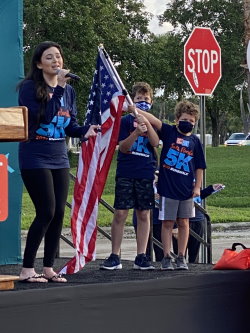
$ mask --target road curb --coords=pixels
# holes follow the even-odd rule
[[[240,231],[249,230],[250,228],[250,222],[232,222],[228,223],[213,223],[212,226],[212,232],[227,232],[239,230]],[[124,232],[124,238],[135,238],[135,235],[133,226],[126,226]],[[71,229],[69,228],[63,228],[62,233],[63,236],[68,237],[66,236],[71,236]],[[22,238],[26,238],[28,231],[29,230],[21,230],[21,236]],[[111,227],[102,227],[103,230],[109,234],[111,233]],[[102,238],[105,236],[103,236],[99,233],[98,232],[98,237]]]

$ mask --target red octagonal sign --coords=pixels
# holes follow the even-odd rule
[[[210,96],[213,92],[221,77],[221,50],[219,45],[213,34],[212,30],[209,28],[195,27],[184,46],[184,72],[185,76],[189,83],[192,89],[196,95],[206,95]]]

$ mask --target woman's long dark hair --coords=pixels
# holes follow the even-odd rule
[[[41,120],[42,121],[45,111],[45,105],[49,98],[48,86],[44,79],[42,69],[39,69],[37,66],[41,61],[42,56],[44,51],[51,47],[56,47],[59,51],[63,59],[64,59],[62,50],[61,46],[57,43],[52,41],[44,41],[37,45],[33,53],[32,57],[29,71],[23,80],[18,84],[17,89],[19,89],[26,80],[32,80],[35,82],[36,92],[36,96],[40,103],[40,108],[37,114],[37,126]]]
[[[37,63],[38,65],[41,61],[41,58],[44,51],[51,47],[55,47],[59,50],[62,57],[63,59],[63,54],[61,46],[57,43],[52,41],[45,41],[38,44],[33,53],[32,57],[29,71],[23,80],[19,83],[18,88],[20,88],[20,87],[24,81],[28,80],[32,80],[35,82],[36,90],[36,98],[42,102],[46,102],[48,99],[48,88],[43,76],[42,70],[37,67]]]

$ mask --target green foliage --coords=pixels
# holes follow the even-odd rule
[[[232,207],[234,208],[229,208],[214,206],[209,206],[208,208],[209,210],[209,214],[212,219],[212,223],[218,223],[239,222],[249,222],[250,211],[249,207],[243,209]]]
[[[243,1],[227,0],[174,0],[166,4],[166,9],[161,18],[161,22],[171,22],[175,30],[164,35],[156,36],[148,31],[148,23],[151,15],[143,11],[144,7],[143,0],[29,0],[24,0],[24,49],[25,71],[27,71],[33,49],[40,42],[46,40],[53,40],[62,45],[66,62],[65,66],[82,77],[81,82],[76,83],[72,82],[77,94],[78,115],[81,123],[85,115],[85,109],[95,66],[98,44],[103,43],[128,91],[136,81],[147,81],[155,91],[160,88],[164,89],[164,104],[168,111],[177,100],[191,95],[192,91],[183,73],[183,51],[184,45],[194,26],[211,27],[221,47],[222,53],[222,78],[216,89],[213,97],[206,99],[208,133],[213,129],[213,146],[219,145],[219,133],[223,142],[228,132],[242,131],[242,124],[240,120],[239,93],[235,88],[243,83],[245,76],[244,69],[239,65],[245,62],[245,52],[243,40],[244,31],[243,14]],[[166,116],[167,121],[171,116]]]
[[[149,43],[150,45],[150,53],[149,58],[147,62],[151,71],[148,73],[149,81],[152,82],[153,86],[159,88],[164,88],[164,98],[174,97],[175,99],[179,99],[184,96],[185,92],[189,90],[188,84],[184,76],[183,69],[183,45],[181,36],[169,33],[164,35],[158,36],[153,36]]]
[[[245,50],[243,40],[244,33],[243,14],[243,1],[227,0],[194,0],[190,1],[178,0],[174,0],[167,5],[167,9],[161,17],[161,22],[170,22],[175,28],[171,35],[176,38],[177,47],[173,46],[168,42],[168,57],[174,62],[173,71],[165,78],[166,84],[166,96],[174,92],[180,96],[185,94],[182,93],[180,79],[177,74],[177,66],[179,60],[181,70],[183,67],[183,54],[177,51],[184,49],[184,44],[195,26],[206,27],[211,28],[221,48],[222,60],[222,77],[212,97],[206,99],[206,109],[211,120],[213,132],[213,145],[217,147],[220,132],[223,141],[225,138],[226,132],[230,130],[235,131],[242,131],[242,124],[234,120],[234,117],[240,118],[239,95],[239,91],[236,90],[236,86],[241,85],[245,78],[245,70],[240,65],[245,63]],[[183,87],[184,92],[191,91],[191,88],[185,83]],[[168,81],[171,76],[170,85]],[[183,79],[183,72],[181,76]]]
[[[249,199],[249,176],[248,169],[250,161],[250,146],[240,147],[235,146],[231,147],[225,147],[221,146],[216,148],[207,148],[206,152],[207,154],[207,184],[222,183],[226,185],[225,189],[220,192],[220,193],[209,196],[206,201],[208,207],[208,211],[214,223],[219,222],[242,222],[249,221],[250,214]]]
[[[66,62],[65,67],[78,74],[83,80],[76,84],[73,83],[78,99],[77,103],[79,111],[79,116],[81,120],[84,118],[87,101],[87,97],[91,86],[97,53],[97,48],[101,42],[109,54],[114,63],[118,65],[118,70],[126,86],[130,87],[141,75],[144,62],[142,55],[142,51],[145,47],[145,42],[150,35],[147,27],[150,15],[142,10],[144,7],[142,1],[130,0],[125,1],[116,0],[24,0],[24,50],[25,72],[27,72],[34,47],[43,40],[52,40],[58,42],[63,48]]]
[[[224,222],[240,222],[249,221],[250,217],[249,196],[249,176],[250,154],[250,146],[242,147],[225,147],[221,146],[216,148],[206,148],[207,165],[206,180],[207,185],[218,183],[222,183],[226,185],[225,189],[220,192],[210,196],[206,200],[207,209],[213,223]],[[102,197],[109,205],[113,206],[114,196],[115,177],[116,167],[116,152],[112,161],[105,188]],[[27,230],[35,215],[33,205],[26,191],[23,193],[22,216],[22,228]],[[98,224],[101,226],[109,226],[114,215],[101,205],[99,205]],[[69,228],[70,224],[70,209],[66,207],[65,213],[64,226]],[[68,202],[72,203],[73,183],[71,182],[69,191]],[[78,156],[72,154],[71,159],[71,164],[77,165]],[[132,219],[131,212],[127,220],[127,224],[131,224]],[[76,167],[73,167],[71,171],[75,176],[76,173]]]
[[[80,121],[84,118],[87,99],[92,81],[98,44],[103,43],[116,67],[128,91],[135,81],[147,81],[155,89],[164,87],[164,96],[154,100],[153,114],[169,122],[173,121],[172,115],[176,100],[192,95],[191,90],[183,74],[183,52],[184,44],[195,26],[210,27],[220,45],[222,52],[222,77],[212,97],[206,99],[207,128],[213,128],[213,146],[218,144],[219,132],[223,141],[227,132],[243,130],[240,120],[239,93],[234,87],[241,85],[245,78],[245,73],[240,64],[245,63],[243,8],[243,0],[173,0],[166,4],[166,10],[161,17],[162,22],[170,22],[175,27],[174,31],[161,36],[150,34],[147,26],[151,15],[143,12],[143,0],[24,0],[24,48],[25,72],[27,71],[33,49],[40,41],[53,40],[62,45],[66,62],[65,66],[82,77],[82,81],[76,84],[72,82],[77,94]],[[249,215],[247,189],[248,179],[246,160],[249,166],[249,147],[221,147],[214,149],[207,148],[208,173],[207,171],[207,183],[224,182],[227,188],[218,195],[211,196],[208,201],[213,221],[230,220],[247,220]],[[103,197],[109,199],[112,206],[114,189],[115,159],[112,164]],[[34,215],[26,192],[24,194],[23,225],[28,226]],[[71,163],[74,174],[76,171],[77,159],[72,154]],[[101,219],[101,223],[110,223],[111,217]],[[65,221],[69,221],[69,213],[67,209]],[[73,183],[69,191],[72,193]],[[191,96],[197,102],[197,97]],[[100,210],[100,216],[105,213]]]
[[[224,146],[216,148],[206,148],[207,162],[207,184],[222,183],[226,185],[226,188],[218,195],[213,195],[208,198],[208,202],[215,206],[219,205],[223,205],[223,201],[227,203],[228,207],[249,207],[249,172],[250,158],[250,146],[246,146],[240,147],[241,146],[223,147]]]

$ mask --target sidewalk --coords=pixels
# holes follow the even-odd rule
[[[232,223],[214,224],[212,226],[212,262],[216,263],[221,256],[225,248],[231,248],[232,244],[236,242],[243,243],[245,246],[250,248],[250,222],[239,223],[239,222]],[[136,241],[133,227],[129,226],[125,228],[123,243],[122,241],[121,254],[123,259],[134,260],[136,253]],[[99,233],[98,233],[96,245],[96,259],[103,259],[109,255],[111,251],[111,242]],[[70,258],[74,256],[74,249],[64,241],[61,239],[60,246],[60,257],[68,257]],[[71,234],[70,229],[63,229],[62,235],[71,241]],[[22,254],[24,249],[27,231],[22,231],[21,243],[22,245]],[[43,242],[39,249],[37,257],[43,257]],[[110,227],[106,227],[102,229],[110,235]]]

